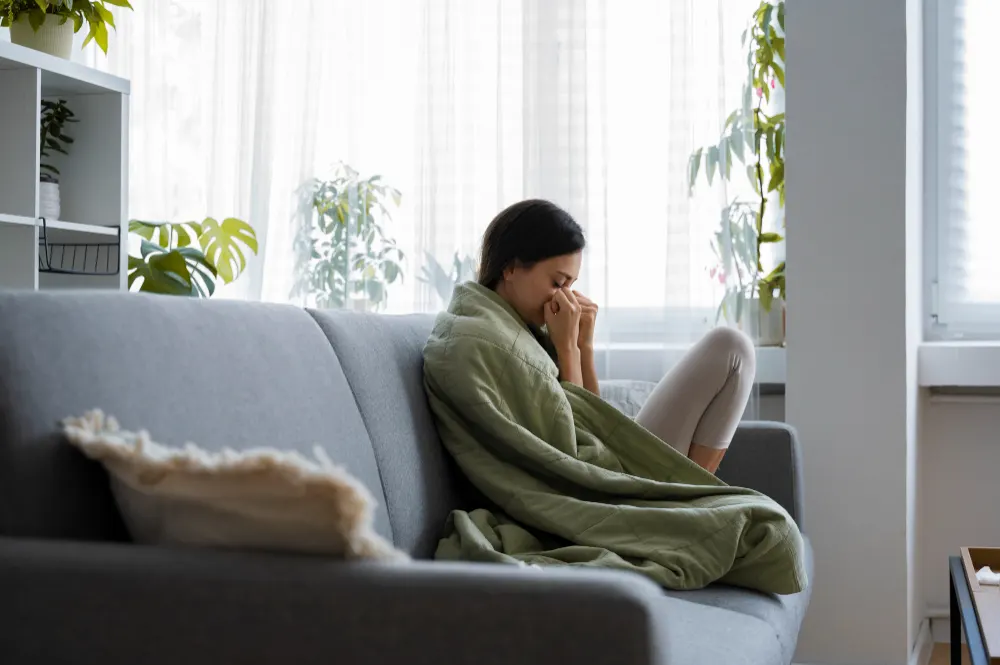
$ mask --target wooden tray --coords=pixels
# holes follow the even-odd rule
[[[975,609],[985,647],[991,663],[1000,665],[1000,586],[980,585],[976,577],[976,571],[985,565],[996,571],[1000,571],[1000,548],[986,548],[964,547],[960,550],[966,578],[971,592],[973,605]]]

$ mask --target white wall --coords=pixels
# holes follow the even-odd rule
[[[918,314],[906,307],[917,276],[907,261],[919,261],[920,221],[907,198],[907,0],[797,0],[787,3],[787,162],[788,276],[786,418],[802,434],[807,530],[817,552],[814,594],[800,640],[797,662],[906,664],[914,632],[910,608],[914,592],[908,566],[913,556],[913,480],[907,476],[916,442],[916,349],[920,334]]]
[[[1000,401],[984,401],[980,403],[940,403],[931,398],[924,401],[922,417],[921,456],[921,584],[927,610],[948,610],[947,557],[958,554],[958,547],[979,545],[996,546],[1000,544]]]

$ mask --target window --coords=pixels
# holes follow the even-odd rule
[[[1000,94],[997,84],[996,63],[1000,61],[1000,42],[996,38],[996,27],[1000,22],[1000,4],[994,0],[927,0],[925,8],[925,121],[927,129],[925,147],[927,194],[924,213],[928,222],[928,265],[929,319],[928,336],[937,339],[1000,339],[1000,262],[996,253],[1000,240],[1000,210],[994,197],[998,179],[996,160],[1000,152],[1000,134],[995,116]]]

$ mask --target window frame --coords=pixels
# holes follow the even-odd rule
[[[948,246],[949,226],[946,222],[951,204],[951,192],[948,184],[954,173],[948,155],[954,118],[952,108],[956,83],[951,55],[954,51],[956,22],[955,0],[923,0],[923,187],[924,246],[923,258],[924,274],[924,340],[929,341],[1000,341],[1000,304],[977,304],[973,305],[949,304],[940,295],[941,289],[948,288],[942,277],[942,267],[948,259],[943,254]]]

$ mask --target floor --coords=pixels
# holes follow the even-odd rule
[[[950,665],[950,644],[937,643],[934,646],[929,665]],[[963,665],[969,665],[970,661],[965,647],[963,644],[963,656],[962,661]]]

